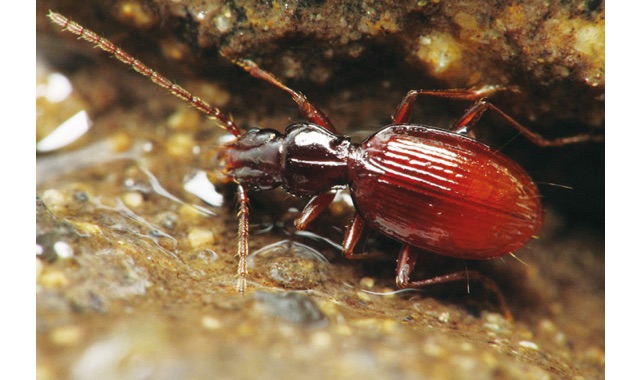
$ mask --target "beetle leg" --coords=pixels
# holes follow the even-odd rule
[[[239,258],[238,268],[237,272],[238,280],[236,287],[238,292],[243,293],[246,287],[246,280],[248,269],[247,269],[248,245],[249,228],[248,223],[248,205],[249,199],[245,189],[244,189],[242,185],[238,184],[238,201],[239,205],[238,218],[239,222],[238,233],[238,252],[237,254]]]
[[[393,118],[393,124],[409,123],[411,119],[413,107],[415,101],[419,95],[427,95],[442,98],[476,101],[481,98],[489,96],[496,92],[510,88],[502,86],[484,86],[480,88],[462,89],[428,90],[412,90],[407,93],[399,105]]]
[[[253,61],[246,59],[232,60],[233,62],[244,69],[251,75],[259,79],[261,79],[277,87],[290,94],[298,106],[299,109],[307,121],[318,125],[326,129],[331,132],[336,133],[336,129],[324,113],[307,100],[306,96],[301,93],[291,89],[285,85],[272,74],[262,69]]]
[[[505,299],[499,288],[493,280],[481,274],[477,270],[466,271],[462,271],[417,281],[411,281],[409,277],[415,266],[417,259],[417,251],[410,246],[404,245],[400,253],[397,261],[396,278],[398,288],[419,287],[455,281],[467,281],[474,280],[480,282],[486,290],[495,295],[501,309],[504,315],[507,320],[512,320],[512,315],[508,307]]]
[[[397,260],[396,277],[396,283],[399,288],[405,288],[413,285],[415,283],[410,283],[409,277],[414,268],[415,264],[417,260],[417,255],[415,251],[411,249],[410,245],[403,245],[402,249],[399,255]]]
[[[479,99],[470,107],[466,110],[464,114],[453,123],[450,129],[453,133],[464,134],[468,135],[471,137],[476,137],[472,129],[477,123],[487,109],[486,104],[488,103],[483,99]]]
[[[345,258],[350,259],[358,259],[366,256],[363,254],[354,254],[354,248],[362,234],[366,225],[365,220],[356,212],[348,228],[343,241],[343,254]]]
[[[500,115],[510,125],[517,130],[528,139],[535,144],[542,147],[559,146],[590,141],[596,142],[605,140],[603,135],[597,135],[583,134],[552,139],[546,139],[540,135],[532,131],[519,123],[503,111],[484,99],[479,99],[469,108],[465,112],[462,117],[455,122],[452,127],[452,131],[458,133],[468,131],[475,126],[478,121],[485,112],[490,109]]]
[[[303,210],[300,216],[296,219],[294,223],[295,227],[299,230],[305,230],[308,224],[312,221],[321,213],[327,208],[336,196],[336,190],[331,190],[314,197],[309,201]]]

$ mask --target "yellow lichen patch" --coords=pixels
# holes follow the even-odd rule
[[[390,12],[384,12],[375,20],[370,17],[362,17],[358,26],[358,29],[362,32],[368,34],[375,35],[382,32],[396,32],[400,29],[396,19]]]
[[[235,19],[235,17],[232,20],[232,16],[235,16],[229,4],[225,4],[221,10],[221,14],[217,15],[214,19],[216,28],[219,32],[224,33],[230,30],[233,26]]]
[[[200,82],[189,82],[186,87],[194,94],[196,94],[200,97],[205,100],[212,105],[216,107],[224,107],[230,102],[231,96],[229,92],[224,89],[220,86],[216,84],[208,82],[198,81]]]
[[[329,317],[331,317],[335,316],[338,312],[337,308],[335,303],[325,300],[320,299],[316,301],[318,307],[323,313]]]
[[[596,86],[604,84],[605,58],[605,22],[603,20],[594,24],[582,22],[579,22],[576,28],[574,49],[583,55],[590,58],[585,62],[589,63],[584,73],[584,78],[587,83]]]
[[[212,231],[210,230],[199,228],[191,228],[188,234],[188,238],[190,245],[194,248],[198,248],[204,246],[210,245],[214,242],[214,237]]]
[[[311,335],[310,340],[311,345],[317,348],[327,348],[331,347],[332,340],[332,336],[328,332],[322,331],[317,331],[319,332],[315,332]]]
[[[375,279],[374,279],[370,277],[363,277],[360,281],[360,286],[367,289],[372,289],[375,284]]]
[[[583,25],[577,29],[575,34],[576,40],[574,47],[575,49],[584,54],[600,56],[604,57],[604,23],[599,24],[591,24]]]
[[[143,28],[150,27],[154,20],[153,15],[148,12],[139,2],[135,1],[126,1],[121,3],[120,3],[116,10],[120,18],[131,21],[137,26]]]
[[[184,133],[177,133],[170,137],[167,142],[166,147],[169,154],[174,157],[179,158],[187,158],[191,156],[195,145],[192,134]]]
[[[52,269],[50,270],[46,270],[42,272],[39,278],[40,284],[48,288],[58,288],[66,286],[69,284],[69,281],[63,272],[56,270]]]
[[[454,21],[460,28],[460,38],[463,40],[468,40],[473,41],[478,39],[483,32],[479,27],[478,23],[476,19],[473,15],[467,13],[461,12],[454,16]]]
[[[168,122],[169,127],[176,130],[185,131],[195,131],[200,125],[200,117],[201,113],[195,109],[192,108],[182,107],[175,112],[169,117]]]
[[[131,146],[132,141],[130,135],[123,131],[119,131],[110,136],[109,141],[111,147],[113,151],[118,152],[124,152],[129,150]]]
[[[202,215],[199,210],[198,210],[193,206],[189,204],[182,204],[179,209],[178,212],[181,218],[183,218],[187,220],[187,221],[197,219],[201,217]]]
[[[397,321],[392,319],[384,319],[382,322],[381,327],[382,331],[389,334],[394,332],[399,329],[399,325]]]
[[[561,46],[567,48],[553,51],[554,54],[548,59],[561,59],[567,63],[575,74],[581,77],[588,84],[594,86],[600,86],[604,84],[605,46],[605,24],[604,20],[593,21],[577,18],[573,18],[562,20],[550,20],[545,23],[545,34],[551,38],[554,46]],[[578,62],[577,66],[571,62]]]
[[[370,302],[371,300],[371,296],[364,292],[360,291],[356,293],[357,297],[361,300],[366,302]]]
[[[508,27],[509,30],[517,30],[521,29],[526,26],[528,21],[522,5],[517,4],[513,4],[513,5],[506,7],[504,12],[502,12],[495,22],[497,26]]]
[[[461,47],[450,34],[432,34],[419,37],[418,45],[417,57],[423,62],[432,75],[442,79],[460,70],[463,52]]]
[[[74,226],[80,233],[92,235],[98,235],[102,234],[102,231],[99,225],[93,223],[78,221],[72,221],[72,222]]]
[[[214,317],[210,316],[206,315],[208,316],[203,316],[201,319],[201,324],[204,329],[209,330],[215,330],[219,329],[222,325],[221,321],[218,319]]]
[[[189,47],[185,44],[174,40],[163,40],[160,44],[163,56],[176,61],[181,61],[185,59],[190,53]]]
[[[53,329],[49,335],[51,342],[57,345],[64,346],[71,346],[79,343],[84,335],[83,331],[80,327],[76,326],[62,326]]]
[[[133,208],[137,208],[141,206],[144,202],[144,199],[141,193],[137,191],[132,191],[125,193],[122,197],[122,199],[124,203],[127,207]]]
[[[63,210],[67,204],[68,200],[66,196],[62,191],[55,189],[48,189],[42,192],[41,198],[44,203],[50,210],[54,212]]]

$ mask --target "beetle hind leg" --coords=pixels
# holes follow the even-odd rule
[[[570,136],[548,139],[534,132],[521,124],[499,108],[484,99],[480,99],[470,106],[465,112],[453,125],[451,131],[458,133],[469,133],[485,112],[490,110],[499,115],[508,124],[533,143],[541,147],[554,147],[586,142],[600,142],[604,140],[604,135],[581,134]]]
[[[468,135],[474,137],[472,129],[486,111],[490,110],[497,114],[511,126],[536,145],[543,147],[553,147],[586,142],[601,142],[605,140],[603,135],[584,134],[548,139],[534,132],[518,122],[506,113],[485,99],[497,92],[506,90],[518,93],[518,88],[511,86],[487,85],[482,87],[466,89],[422,90],[412,90],[407,93],[399,105],[393,118],[393,124],[410,123],[415,100],[420,96],[427,96],[457,100],[465,100],[474,102],[452,126],[451,131],[456,133]]]
[[[396,283],[399,288],[418,287],[457,281],[467,281],[468,284],[470,280],[479,281],[485,289],[494,295],[504,316],[508,320],[512,320],[513,318],[505,299],[500,289],[494,281],[490,278],[481,274],[477,270],[455,272],[450,274],[438,276],[423,280],[411,281],[410,276],[414,268],[417,261],[417,251],[406,244],[402,249],[397,260],[396,277]]]

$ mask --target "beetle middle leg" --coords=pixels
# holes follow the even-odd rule
[[[331,190],[324,193],[318,195],[312,198],[307,204],[303,210],[300,216],[295,220],[294,225],[298,230],[302,230],[306,229],[307,225],[312,221],[327,208],[336,196],[336,190]]]
[[[425,95],[443,98],[473,101],[490,96],[496,92],[508,89],[508,87],[498,86],[484,86],[479,88],[463,89],[426,90],[412,90],[407,93],[400,103],[393,118],[393,124],[409,123],[411,120],[414,104],[418,96]]]
[[[355,247],[363,232],[365,228],[366,224],[365,219],[356,212],[349,226],[348,227],[343,240],[343,254],[345,258],[350,259],[356,259],[363,258],[367,255],[361,254],[355,254],[354,251]]]
[[[513,320],[512,315],[508,307],[505,299],[499,288],[493,280],[481,274],[477,270],[455,272],[450,274],[414,281],[410,281],[410,275],[414,268],[417,261],[417,253],[415,249],[407,245],[404,245],[398,257],[396,272],[396,283],[399,288],[419,287],[456,281],[468,281],[472,280],[480,282],[487,291],[494,294],[504,315],[507,320]]]

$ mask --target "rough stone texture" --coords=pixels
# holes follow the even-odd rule
[[[531,1],[522,3],[462,1],[426,1],[404,2],[382,1],[312,1],[266,2],[244,1],[227,2],[205,1],[126,1],[95,1],[80,7],[73,1],[48,2],[49,7],[109,33],[123,34],[123,28],[134,29],[157,40],[164,58],[194,64],[194,60],[213,61],[221,50],[231,57],[251,58],[268,67],[280,77],[304,79],[320,85],[347,77],[343,70],[361,70],[363,76],[389,70],[412,70],[411,76],[421,75],[429,77],[432,83],[447,87],[469,86],[488,83],[521,86],[523,94],[520,103],[531,103],[531,108],[522,113],[530,118],[547,113],[556,118],[576,118],[598,128],[603,123],[604,65],[604,4],[598,1],[579,1],[557,2]],[[406,66],[398,66],[398,62],[408,62]],[[357,62],[359,67],[353,67],[350,62]]]
[[[396,244],[372,233],[365,249],[384,260],[347,262],[332,242],[338,242],[352,211],[347,202],[338,202],[311,227],[312,234],[294,236],[296,244],[288,245],[295,213],[288,209],[305,205],[277,191],[252,195],[252,214],[250,289],[244,298],[235,292],[236,221],[232,187],[213,181],[223,200],[208,205],[184,188],[200,169],[213,171],[224,134],[202,116],[100,52],[49,25],[44,15],[53,8],[106,36],[153,67],[234,116],[243,128],[254,126],[281,128],[300,118],[288,96],[252,78],[218,56],[220,49],[230,56],[252,58],[307,95],[329,115],[338,129],[359,139],[387,122],[406,90],[417,88],[436,88],[490,84],[518,86],[520,93],[499,95],[491,101],[541,134],[604,133],[604,3],[590,1],[554,3],[531,2],[419,1],[409,3],[308,1],[246,3],[134,1],[105,2],[38,1],[38,89],[51,89],[51,74],[60,73],[71,82],[72,93],[61,102],[37,96],[38,142],[73,114],[85,109],[93,123],[89,132],[74,143],[38,156],[37,179],[37,368],[39,378],[198,378],[203,376],[280,378],[304,376],[322,378],[604,378],[604,145],[593,144],[544,150],[519,139],[502,148],[525,166],[540,184],[547,208],[547,221],[538,238],[516,254],[526,265],[512,258],[467,264],[496,279],[516,319],[505,321],[491,296],[476,284],[457,284],[392,294]],[[418,104],[415,121],[444,127],[459,115],[464,106],[426,99]],[[465,263],[424,254],[417,277],[463,269]],[[490,116],[478,131],[479,137],[499,147],[511,139],[514,133]],[[573,187],[569,190],[541,184],[547,182]]]

